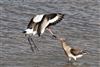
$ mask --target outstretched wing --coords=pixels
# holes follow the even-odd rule
[[[35,27],[37,27],[37,32],[40,37],[40,34],[42,34],[48,26],[57,24],[60,20],[61,21],[64,15],[65,14],[57,13],[52,13],[50,14],[43,14],[34,16],[30,21],[27,27],[28,28],[33,28],[34,31]]]
[[[32,17],[28,25],[27,24],[27,28],[32,29],[32,25],[33,27],[35,23],[34,24],[33,19]]]
[[[50,23],[49,26],[54,25],[61,21],[63,19],[64,15],[65,14],[57,13],[51,13],[53,14],[48,14],[47,16],[49,20],[48,23]]]

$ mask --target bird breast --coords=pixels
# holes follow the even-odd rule
[[[68,53],[70,52],[71,47],[69,46],[64,42],[63,41],[63,46],[62,46],[64,50]]]

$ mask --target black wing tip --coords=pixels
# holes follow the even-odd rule
[[[56,13],[57,12],[53,13],[47,13],[50,14],[58,14],[63,16],[66,15],[66,14],[58,12]]]
[[[33,16],[30,20],[28,26],[27,24],[27,28],[32,28],[32,23],[34,23],[33,20]]]
[[[60,16],[59,20],[62,20],[66,14],[62,13],[58,13]]]
[[[61,15],[65,15],[67,14],[61,13],[57,13]]]
[[[58,23],[63,19],[65,14],[59,13],[55,13],[61,15],[59,19],[53,23],[50,23],[48,26],[48,27],[52,25],[56,25]]]

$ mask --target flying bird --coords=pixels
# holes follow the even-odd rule
[[[34,46],[38,51],[38,49],[33,40],[31,36],[32,34],[33,36],[36,35],[40,36],[46,31],[44,30],[48,30],[52,36],[56,38],[56,34],[55,36],[54,34],[50,28],[50,26],[55,25],[59,22],[61,21],[64,16],[64,14],[60,13],[52,13],[48,14],[41,14],[33,16],[30,21],[28,25],[26,30],[25,30],[22,32],[26,35],[29,35],[28,39],[29,43],[31,46],[31,50],[34,51],[33,47],[32,46],[32,42]]]
[[[71,61],[71,59],[74,59],[76,62],[77,58],[81,58],[84,54],[87,54],[87,51],[86,50],[82,50],[79,48],[75,48],[71,47],[66,43],[64,38],[60,38],[59,40],[60,40],[62,47],[65,53],[68,57],[69,61]]]

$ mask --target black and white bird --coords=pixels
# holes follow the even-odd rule
[[[68,56],[70,62],[72,58],[73,59],[74,59],[76,62],[77,58],[81,58],[84,54],[87,54],[87,50],[82,50],[79,48],[75,48],[71,47],[66,43],[64,38],[60,38],[59,40],[60,40],[62,47],[66,55]]]
[[[22,32],[26,35],[29,35],[28,40],[31,46],[32,52],[33,50],[31,41],[32,42],[34,43],[34,47],[37,49],[38,49],[35,44],[30,35],[36,35],[36,33],[39,37],[40,36],[45,32],[43,31],[48,30],[51,34],[52,36],[56,38],[56,34],[55,36],[54,34],[50,28],[50,26],[54,25],[61,21],[64,16],[64,14],[60,13],[52,13],[48,14],[41,14],[33,16],[30,21],[28,25],[26,30],[25,30]]]

